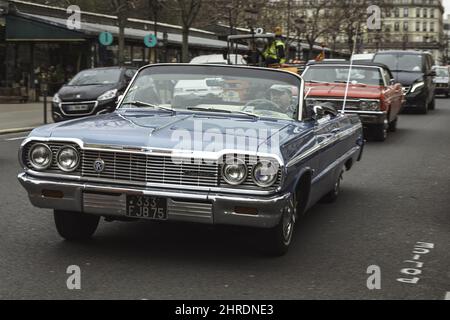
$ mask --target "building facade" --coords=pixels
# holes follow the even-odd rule
[[[444,44],[445,49],[444,51],[445,59],[444,65],[450,65],[450,13],[444,20],[444,37],[445,37],[444,42],[445,46]]]
[[[14,88],[27,92],[26,96],[33,100],[41,94],[41,85],[45,80],[48,84],[49,95],[53,93],[79,71],[87,68],[118,65],[118,36],[117,17],[90,12],[81,12],[81,29],[71,29],[67,27],[68,14],[65,8],[54,7],[20,0],[0,0],[0,62],[0,99]],[[157,23],[157,46],[149,48],[143,39],[150,34],[155,34],[155,22],[129,18],[125,31],[125,64],[139,67],[150,63],[161,62],[180,62],[182,42],[181,26]],[[222,53],[228,44],[220,39],[211,31],[192,29],[189,36],[189,53],[191,57],[204,54]],[[99,35],[105,31],[113,35],[113,42],[107,45],[101,43]]]
[[[356,41],[357,52],[373,52],[381,50],[418,50],[431,52],[437,62],[443,63],[445,58],[444,49],[446,41],[444,30],[444,9],[442,0],[396,0],[364,1],[352,0],[332,1],[325,2],[321,0],[296,0],[297,16],[309,17],[310,21],[315,16],[322,20],[322,26],[316,26],[316,30],[327,29],[316,41],[323,42],[339,50],[348,51],[351,46],[350,42]],[[381,29],[376,30],[367,27],[368,17],[367,8],[373,4],[378,4],[381,9]],[[349,21],[345,21],[345,17],[352,17],[352,22],[357,30],[354,39],[349,39],[348,32]],[[357,13],[353,15],[348,12],[353,10]],[[339,10],[348,10],[340,13]],[[322,14],[317,14],[318,9]],[[344,17],[340,21],[338,17]],[[330,45],[331,40],[334,44]]]

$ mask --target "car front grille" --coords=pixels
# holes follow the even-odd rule
[[[96,106],[97,103],[94,101],[87,101],[85,102],[69,102],[61,103],[60,106],[64,114],[69,115],[84,115],[91,114]]]
[[[52,150],[53,158],[51,167],[43,172],[48,173],[78,176],[87,180],[139,185],[152,184],[156,186],[181,186],[214,188],[216,187],[240,190],[262,190],[255,183],[252,178],[254,165],[261,160],[270,160],[272,159],[252,156],[244,156],[248,169],[248,175],[246,181],[240,186],[230,186],[223,178],[221,172],[225,158],[220,161],[204,161],[192,158],[176,158],[169,155],[163,155],[145,154],[119,151],[81,149],[76,143],[56,142],[45,143]],[[58,166],[56,160],[58,152],[64,146],[71,146],[77,149],[80,154],[80,165],[74,172],[66,173],[61,171]],[[32,146],[41,142],[32,141],[24,146],[22,154],[23,163],[29,169],[34,170],[30,162],[28,154]],[[282,171],[280,167],[276,183],[264,191],[275,191],[282,183]],[[104,164],[101,171],[97,173],[95,165],[98,160]]]
[[[83,150],[82,157],[81,173],[82,177],[117,180],[125,182],[138,183],[168,184],[173,185],[187,186],[214,187],[218,187],[219,172],[217,163],[207,163],[190,159],[177,159],[170,156],[160,156],[128,153],[104,151],[99,151]],[[94,163],[98,160],[104,161],[104,170],[101,172],[95,172]]]

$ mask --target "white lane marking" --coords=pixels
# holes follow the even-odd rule
[[[445,298],[445,300],[450,301],[450,292],[447,292]]]
[[[14,141],[19,140],[23,140],[27,137],[15,137],[17,138],[13,138],[5,139],[5,141]]]

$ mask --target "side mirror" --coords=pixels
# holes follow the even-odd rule
[[[320,105],[317,105],[313,107],[313,109],[314,117],[313,115],[314,120],[318,120],[324,117],[325,116],[325,112],[324,108]]]

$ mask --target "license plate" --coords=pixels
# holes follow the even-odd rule
[[[68,107],[67,105],[67,110],[70,111],[87,111],[89,109],[89,105],[69,105]]]
[[[127,217],[134,218],[146,219],[155,220],[167,220],[167,199],[147,196],[129,195],[127,197]]]

